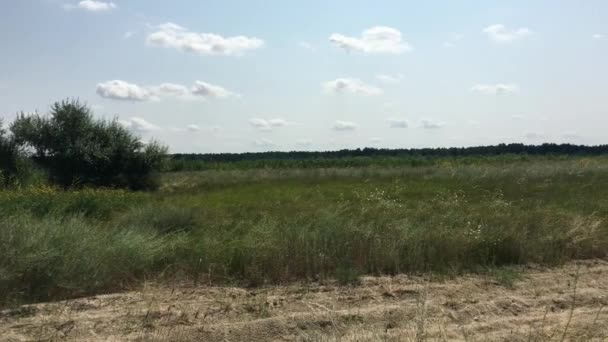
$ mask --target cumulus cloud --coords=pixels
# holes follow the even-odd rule
[[[275,118],[277,119],[272,119],[268,120],[268,123],[273,127],[283,127],[288,125],[286,124],[288,124],[286,120],[279,118]]]
[[[189,94],[189,92],[188,88],[182,85],[170,83],[164,83],[159,86],[154,88],[154,92],[160,96],[173,96],[178,97],[185,96]]]
[[[67,10],[78,9],[83,10],[91,12],[104,12],[112,10],[117,8],[117,5],[115,3],[106,1],[90,0],[83,0],[74,5],[75,4],[64,4],[63,8]]]
[[[210,55],[239,56],[250,50],[261,48],[264,44],[263,40],[253,37],[240,36],[226,37],[212,33],[200,33],[192,32],[185,28],[173,23],[165,23],[157,27],[155,32],[149,34],[146,40],[147,44],[154,47],[171,48],[177,49],[184,52],[189,52],[196,53],[200,55]]]
[[[269,131],[277,127],[283,127],[288,125],[288,122],[285,120],[280,118],[270,119],[268,120],[260,118],[254,118],[249,121],[250,125],[257,129],[265,131]]]
[[[159,130],[159,127],[149,122],[142,118],[138,117],[132,117],[127,120],[119,120],[118,122],[130,130],[142,133]]]
[[[155,101],[164,98],[179,98],[183,99],[196,98],[224,98],[237,95],[222,87],[204,82],[200,81],[196,81],[193,87],[189,88],[183,85],[171,83],[163,83],[157,86],[141,86],[120,80],[114,80],[105,82],[98,83],[96,91],[98,95],[105,98],[117,100],[140,101]]]
[[[378,81],[389,84],[400,83],[403,78],[403,75],[401,74],[394,76],[383,74],[379,74],[375,76]]]
[[[390,118],[386,121],[388,121],[390,127],[393,128],[407,128],[409,127],[409,123],[406,119],[396,118]]]
[[[106,98],[118,100],[141,101],[147,101],[155,99],[154,94],[150,90],[143,87],[120,80],[114,80],[110,81],[98,83],[96,91],[99,96]]]
[[[254,118],[249,121],[249,124],[255,128],[260,129],[258,130],[263,130],[267,131],[271,130],[271,127],[267,120],[259,118]]]
[[[604,35],[599,33],[596,33],[595,35],[594,33],[592,37],[595,39],[600,39],[604,38]]]
[[[347,51],[356,51],[371,54],[400,54],[412,50],[412,48],[402,37],[402,33],[398,30],[393,28],[381,26],[377,26],[363,31],[361,37],[352,37],[336,33],[332,34],[329,38],[330,42]]]
[[[269,148],[276,147],[276,145],[272,140],[268,139],[257,139],[252,143],[256,146],[262,148]]]
[[[359,125],[353,122],[345,121],[336,121],[332,127],[333,130],[338,131],[351,131],[356,130],[359,126]]]
[[[234,96],[238,96],[231,92],[220,86],[215,85],[211,84],[201,81],[196,81],[194,85],[191,90],[192,94],[204,97],[205,98],[224,98]]]
[[[488,95],[499,95],[518,92],[520,88],[517,84],[478,84],[471,87],[472,91],[473,91]]]
[[[507,43],[515,41],[529,36],[533,32],[527,28],[509,29],[504,25],[500,24],[497,24],[486,27],[481,31],[488,36],[492,40],[496,42],[503,43]]]
[[[326,93],[349,93],[361,95],[370,96],[379,95],[383,93],[382,89],[372,85],[368,85],[358,79],[348,78],[338,78],[338,79],[326,82],[322,85]]]
[[[422,119],[420,122],[420,126],[425,129],[437,129],[442,127],[446,125],[445,124],[444,122],[437,121],[430,119]]]
[[[201,129],[198,125],[194,124],[191,124],[187,126],[187,130],[191,131],[192,132],[196,132],[201,130]]]

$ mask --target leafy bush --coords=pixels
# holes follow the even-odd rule
[[[32,170],[31,166],[26,159],[20,147],[12,136],[8,136],[6,131],[3,127],[3,123],[0,119],[0,187],[4,187],[21,184],[26,181]]]
[[[145,144],[116,121],[95,120],[89,108],[75,100],[67,100],[53,104],[49,116],[20,114],[11,127],[15,143],[34,151],[34,159],[48,171],[50,180],[63,187],[78,185],[89,185],[111,187],[127,187],[133,189],[152,189],[158,186],[157,172],[164,166],[167,148],[156,142]]]

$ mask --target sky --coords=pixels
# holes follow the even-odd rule
[[[205,153],[307,150],[333,150],[347,148],[401,148],[471,146],[518,142],[536,145],[545,142],[587,144],[605,144],[608,119],[608,3],[604,0],[517,0],[401,1],[316,0],[300,1],[274,0],[174,0],[5,0],[0,13],[0,115],[7,125],[20,111],[46,113],[54,101],[75,97],[91,106],[96,118],[116,119],[146,141],[154,138],[168,145],[173,153]]]

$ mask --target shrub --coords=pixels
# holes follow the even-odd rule
[[[22,150],[15,140],[13,136],[8,136],[6,131],[3,127],[3,123],[0,119],[0,187],[4,187],[21,184],[25,182],[32,172],[32,168],[25,157]]]
[[[164,167],[167,148],[156,142],[145,144],[116,121],[95,120],[89,108],[76,100],[66,100],[53,104],[49,116],[20,114],[11,127],[15,143],[33,150],[35,160],[47,170],[51,181],[63,187],[78,185],[89,185],[109,187],[124,187],[137,190],[157,188],[158,184],[156,173]]]

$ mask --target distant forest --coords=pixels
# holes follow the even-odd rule
[[[174,171],[225,168],[266,167],[347,167],[371,165],[410,165],[414,166],[431,164],[434,159],[445,157],[493,157],[505,155],[526,156],[579,156],[608,154],[608,145],[587,146],[583,145],[546,143],[541,145],[529,145],[514,143],[488,146],[436,148],[402,149],[384,149],[370,148],[346,149],[335,151],[306,151],[272,152],[226,153],[208,154],[171,154],[170,170]]]

